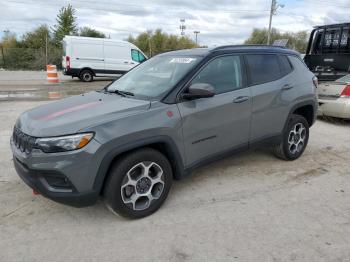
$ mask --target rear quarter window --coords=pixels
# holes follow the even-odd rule
[[[309,71],[309,70],[305,63],[299,58],[295,56],[288,56],[288,57],[292,64],[294,68],[296,68],[298,70],[305,70]]]
[[[287,75],[293,71],[293,68],[291,63],[287,57],[286,55],[279,55],[279,58],[281,70],[282,76],[283,76]]]
[[[253,55],[245,55],[246,60],[248,69],[249,77],[249,85],[256,85],[265,83],[277,80],[282,76],[279,61],[277,55],[273,54],[255,54]]]

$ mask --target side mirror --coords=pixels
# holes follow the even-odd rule
[[[196,83],[194,84],[193,84],[188,88],[186,92],[182,93],[181,97],[186,100],[190,100],[202,98],[207,98],[212,97],[215,95],[215,91],[213,86],[207,83]]]

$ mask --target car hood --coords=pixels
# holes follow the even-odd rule
[[[97,123],[105,121],[109,119],[116,119],[150,109],[150,101],[139,100],[121,96],[116,94],[111,94],[93,91],[82,95],[67,98],[35,108],[26,112],[21,115],[16,124],[24,133],[36,137],[44,137],[64,135],[69,134],[73,134]]]

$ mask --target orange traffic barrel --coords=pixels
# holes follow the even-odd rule
[[[52,83],[59,83],[58,75],[56,65],[49,65],[45,66],[47,67],[47,82],[51,84]]]

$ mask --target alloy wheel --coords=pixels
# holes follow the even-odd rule
[[[302,151],[305,145],[306,131],[306,130],[305,126],[301,123],[296,123],[290,131],[288,137],[288,148],[290,152],[290,153],[294,154],[298,153]]]
[[[153,201],[159,198],[162,194],[164,187],[164,176],[163,169],[159,165],[154,162],[149,161],[145,161],[137,164],[132,167],[125,175],[122,182],[121,191],[122,200],[125,204],[133,209],[138,211],[143,210],[149,208]]]

